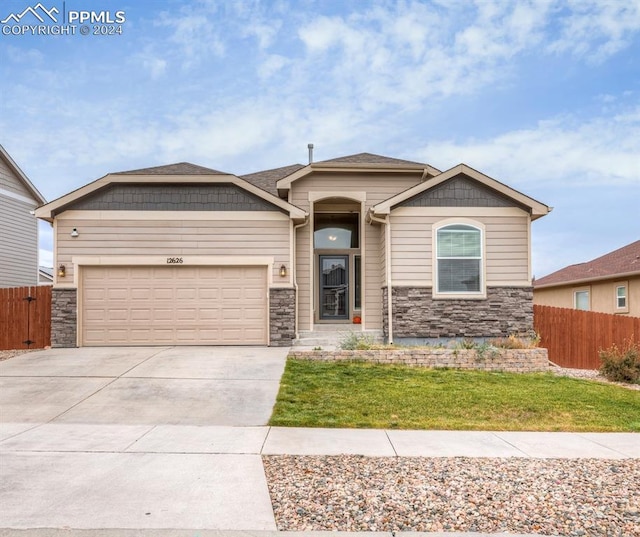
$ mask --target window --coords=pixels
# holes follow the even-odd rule
[[[437,265],[437,293],[478,294],[482,292],[482,243],[481,230],[473,226],[462,224],[453,224],[438,229],[436,237]]]
[[[626,309],[627,305],[626,290],[626,286],[622,285],[616,287],[616,309]]]
[[[581,291],[576,291],[574,294],[574,303],[575,309],[587,311],[590,310],[589,297],[589,290],[583,290]]]
[[[318,213],[314,217],[314,247],[317,249],[344,249],[359,248],[359,213],[334,214]]]

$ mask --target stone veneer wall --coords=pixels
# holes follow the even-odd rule
[[[297,350],[293,347],[288,356],[292,358],[322,361],[361,361],[382,364],[390,364],[436,368],[440,367],[492,371],[519,372],[541,372],[549,370],[549,366],[547,349],[541,348],[511,350],[513,349],[489,349],[483,353],[470,349],[424,349],[416,348],[369,350],[351,350],[319,351]]]
[[[487,299],[433,299],[431,287],[393,287],[393,338],[462,338],[503,337],[513,334],[528,334],[533,332],[533,287],[487,287]],[[383,322],[384,336],[388,337],[387,289],[383,288]]]
[[[77,289],[69,289],[53,288],[51,307],[52,311],[51,320],[51,337],[52,347],[77,347]]]
[[[295,289],[287,288],[270,288],[270,313],[269,317],[270,329],[270,340],[269,344],[272,346],[290,346],[295,336]]]

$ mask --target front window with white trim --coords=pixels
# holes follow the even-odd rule
[[[453,224],[438,228],[436,235],[437,289],[437,293],[444,294],[482,294],[482,278],[482,231],[478,228],[465,224]]]

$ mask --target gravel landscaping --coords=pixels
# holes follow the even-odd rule
[[[392,458],[370,458],[358,456],[267,456],[263,458],[278,529],[291,531],[312,530],[348,531],[446,531],[533,533],[543,535],[622,537],[640,537],[640,460],[551,459]]]
[[[43,350],[41,349],[26,349],[24,350],[0,350],[0,361],[6,360],[25,353],[32,352],[36,350]]]

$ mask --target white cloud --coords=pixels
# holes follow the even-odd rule
[[[590,184],[640,184],[640,107],[626,110],[612,117],[596,117],[581,123],[568,115],[538,122],[534,128],[511,131],[486,140],[442,141],[429,142],[421,152],[422,158],[438,167],[448,168],[462,161],[508,182],[540,185],[556,182],[560,179],[566,184],[581,185]]]
[[[578,57],[583,57],[593,63],[599,63],[628,46],[633,38],[640,28],[640,3],[636,1],[571,0],[565,4],[569,9],[564,13],[565,3],[558,4],[555,11],[557,15],[563,12],[557,21],[559,28],[559,37],[550,40],[547,50],[557,53],[569,52]]]

